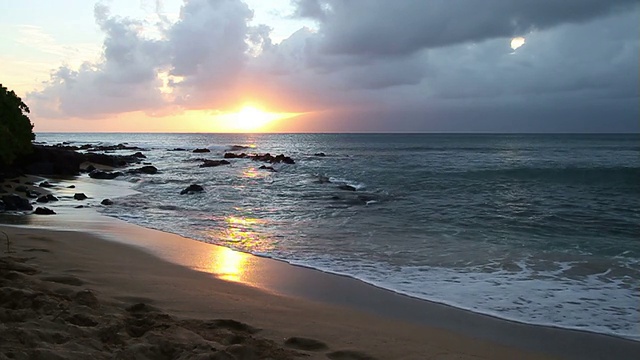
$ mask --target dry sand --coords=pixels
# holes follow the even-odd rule
[[[119,359],[407,359],[528,359],[543,358],[522,351],[440,330],[373,316],[349,309],[280,296],[240,284],[217,279],[210,275],[166,262],[133,247],[104,240],[83,232],[66,232],[16,227],[0,227],[10,237],[12,254],[4,254],[0,261],[0,359],[112,358]]]

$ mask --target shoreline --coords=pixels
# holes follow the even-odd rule
[[[63,201],[51,205],[59,215],[51,217],[28,215],[21,218],[35,222],[20,228],[38,227],[66,229],[71,224],[90,236],[97,236],[104,240],[119,242],[135,247],[163,260],[198,271],[214,275],[220,279],[252,286],[269,293],[363,311],[373,316],[380,316],[407,323],[448,331],[490,343],[514,347],[519,349],[570,358],[584,358],[601,352],[603,348],[610,346],[622,348],[621,357],[627,354],[624,349],[639,349],[640,342],[617,335],[605,334],[578,329],[571,329],[549,325],[538,325],[507,319],[417,297],[387,289],[345,274],[338,274],[273,258],[245,253],[174,234],[147,228],[101,214],[94,210],[103,198],[115,198],[136,193],[129,182],[118,180],[99,180],[83,177],[59,179],[60,185],[55,190]],[[89,209],[75,209],[67,200],[73,201],[72,194],[77,191],[87,193]],[[574,343],[587,343],[587,350],[565,349],[567,341]],[[218,261],[225,264],[222,268],[213,269],[204,264],[208,261]],[[78,185],[77,189],[70,190],[63,186],[73,183]],[[240,272],[236,269],[239,265],[247,268]]]
[[[15,229],[32,229],[41,228],[47,232],[56,232],[55,228],[64,229],[71,221],[83,235],[91,237],[96,236],[100,241],[125,244],[165,262],[216,277],[211,280],[234,284],[247,285],[270,296],[293,299],[348,311],[354,310],[382,321],[394,321],[409,327],[417,326],[423,331],[434,331],[464,338],[461,343],[471,340],[478,341],[490,348],[503,347],[520,350],[525,354],[535,353],[563,358],[595,358],[612,355],[612,347],[617,358],[626,358],[640,350],[640,342],[614,336],[583,331],[515,322],[397,293],[345,275],[334,274],[311,268],[292,264],[280,260],[238,252],[227,248],[136,225],[100,214],[92,209],[78,209],[61,207],[55,217],[38,217],[31,215],[33,223],[28,225],[17,225]],[[120,193],[127,183],[122,182],[110,183],[110,186],[97,186],[103,193],[91,201],[99,202],[102,195]],[[245,267],[240,274],[229,263],[229,258]],[[212,261],[224,264],[221,268],[215,269],[206,264]],[[104,184],[101,180],[82,180],[83,186],[87,183]]]

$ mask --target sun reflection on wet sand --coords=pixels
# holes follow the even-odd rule
[[[229,216],[224,219],[227,226],[219,230],[212,230],[207,233],[208,237],[217,239],[238,247],[247,252],[263,252],[269,250],[272,246],[269,238],[254,230],[252,226],[264,224],[266,221],[261,219],[240,217],[236,216]],[[249,266],[251,255],[224,247],[218,247],[209,255],[209,265],[207,269],[218,277],[222,279],[230,281],[243,282],[243,275],[247,270],[247,266]]]
[[[248,258],[250,255],[227,248],[223,247],[220,247],[211,253],[212,261],[211,272],[215,274],[219,278],[230,281],[241,282],[246,268]]]

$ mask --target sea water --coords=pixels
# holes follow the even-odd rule
[[[156,175],[128,175],[118,179],[130,182],[138,194],[117,199],[116,205],[103,208],[104,214],[148,227],[171,232],[198,240],[351,277],[404,294],[517,321],[600,332],[640,340],[640,136],[635,135],[384,134],[37,134],[37,140],[45,143],[100,144],[126,143],[144,148],[145,160],[160,169]],[[272,164],[276,172],[258,168],[264,164],[247,159],[230,159],[231,165],[200,168],[203,159],[222,159],[225,152],[284,154],[293,158],[296,164]],[[194,182],[206,188],[204,193],[180,196],[180,191]],[[194,148],[209,148],[211,153],[192,153]]]

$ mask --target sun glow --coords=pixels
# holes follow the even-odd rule
[[[301,113],[290,113],[270,112],[266,111],[255,105],[251,104],[245,104],[239,111],[235,112],[221,113],[215,115],[215,119],[219,121],[218,128],[226,129],[235,132],[257,132],[268,131],[274,126],[276,121],[290,118],[303,114]]]
[[[524,37],[516,37],[512,39],[510,45],[513,50],[515,50],[519,48],[524,45],[526,41]]]

